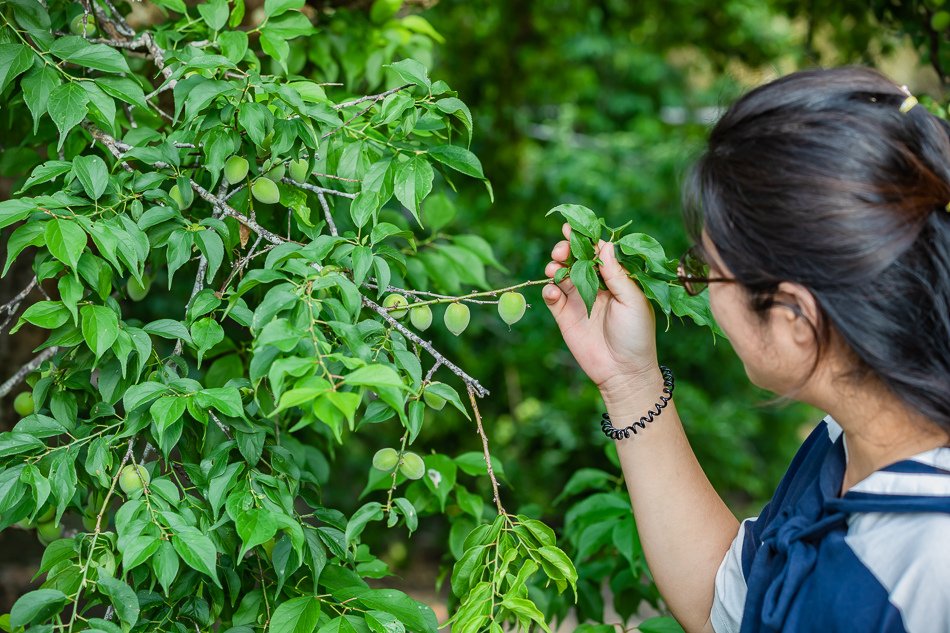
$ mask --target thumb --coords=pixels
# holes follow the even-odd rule
[[[601,240],[600,245],[599,257],[603,263],[599,266],[599,270],[609,291],[623,304],[629,306],[635,305],[636,299],[640,292],[634,280],[629,277],[627,272],[619,263],[615,255],[615,244]]]

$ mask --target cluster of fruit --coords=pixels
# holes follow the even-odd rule
[[[432,324],[432,311],[428,304],[415,307],[410,306],[406,297],[397,293],[391,293],[385,297],[382,306],[388,310],[393,318],[401,319],[408,313],[413,326],[422,332]],[[522,318],[526,309],[526,302],[524,296],[517,292],[509,291],[502,294],[499,300],[498,307],[499,316],[510,326]],[[470,321],[470,310],[466,304],[455,302],[448,305],[444,314],[444,324],[449,331],[458,336],[466,329]]]
[[[256,200],[264,204],[276,204],[280,198],[279,190],[276,183],[289,173],[290,178],[298,182],[304,182],[308,179],[310,171],[310,164],[304,157],[289,161],[289,168],[284,163],[280,163],[254,179],[250,187],[251,193]],[[241,156],[233,155],[226,160],[223,171],[224,179],[231,185],[242,182],[247,178],[250,168],[249,160]],[[169,189],[169,196],[180,209],[185,209],[188,205],[177,184]]]
[[[372,461],[373,467],[384,472],[390,472],[398,466],[400,472],[409,479],[416,480],[422,478],[425,473],[425,465],[423,459],[415,453],[410,451],[406,451],[401,454],[395,449],[391,448],[383,448],[376,452]]]

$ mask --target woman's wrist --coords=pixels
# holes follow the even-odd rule
[[[656,399],[658,394],[662,391],[664,379],[658,363],[641,371],[630,374],[618,374],[610,378],[599,385],[601,395],[611,417],[620,421],[635,415],[637,419],[643,414],[646,408]]]

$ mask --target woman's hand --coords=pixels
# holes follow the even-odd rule
[[[600,240],[597,251],[602,263],[598,269],[609,290],[599,290],[589,318],[582,298],[568,276],[559,284],[544,285],[542,295],[559,327],[565,342],[582,369],[598,387],[605,398],[620,395],[640,378],[653,380],[658,375],[655,336],[655,319],[653,308],[636,283],[619,264],[614,253],[614,244]],[[565,222],[561,229],[566,239],[557,243],[552,250],[552,261],[545,267],[545,276],[553,278],[559,268],[564,268],[570,252],[569,241],[571,227]]]

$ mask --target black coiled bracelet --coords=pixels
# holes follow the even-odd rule
[[[640,429],[644,429],[647,423],[652,422],[656,416],[658,416],[672,398],[674,386],[674,380],[672,372],[668,367],[661,365],[659,367],[662,373],[664,380],[662,392],[664,395],[660,395],[660,401],[655,404],[653,409],[648,410],[647,414],[629,426],[621,429],[613,427],[608,413],[603,413],[602,418],[602,430],[607,437],[616,440],[622,439],[630,437],[631,432],[635,435]]]

